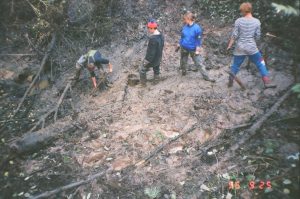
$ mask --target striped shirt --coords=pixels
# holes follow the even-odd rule
[[[234,55],[252,55],[258,52],[259,51],[257,46],[256,41],[260,39],[261,33],[261,24],[259,20],[255,18],[249,18],[241,17],[235,21],[234,29],[232,35],[232,37],[236,40],[236,44],[234,52]]]

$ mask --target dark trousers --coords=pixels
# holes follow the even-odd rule
[[[204,65],[201,62],[201,56],[193,51],[188,51],[182,48],[181,49],[181,56],[180,65],[182,72],[186,73],[188,62],[188,58],[190,55],[192,59],[197,68],[201,73],[203,77],[207,79],[208,77],[209,79],[208,74],[206,70]]]

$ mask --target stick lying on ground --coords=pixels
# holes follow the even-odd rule
[[[34,131],[42,122],[42,128],[44,128],[44,125],[45,121],[49,115],[51,115],[54,111],[54,122],[56,122],[57,118],[58,111],[61,104],[62,103],[65,96],[67,92],[70,88],[71,86],[71,82],[68,82],[64,90],[55,107],[53,108],[45,114],[46,115],[41,116],[40,120],[35,124],[35,126],[30,129],[30,132]]]
[[[196,129],[198,125],[196,124],[192,125],[191,127],[181,134],[173,138],[171,138],[166,142],[162,144],[153,151],[142,160],[135,164],[135,166],[139,166],[144,164],[153,157],[161,151],[167,146],[169,145],[180,138],[190,133]]]
[[[15,109],[14,116],[15,116],[18,112],[23,104],[25,100],[25,99],[38,79],[46,64],[48,58],[51,52],[55,45],[56,41],[56,35],[55,32],[52,36],[52,39],[48,47],[48,49],[45,54],[41,63],[39,70],[35,76],[35,77],[29,86],[21,100],[16,110]]]
[[[289,89],[284,95],[280,97],[274,105],[268,110],[267,110],[265,114],[261,117],[253,124],[251,126],[248,130],[245,131],[245,134],[242,139],[241,139],[234,144],[223,156],[224,158],[220,161],[218,165],[213,165],[210,169],[211,172],[213,172],[218,169],[219,165],[227,161],[232,157],[235,155],[236,150],[240,148],[243,144],[256,134],[257,130],[259,130],[263,124],[281,105],[289,96],[291,93],[291,89]]]
[[[37,54],[0,54],[0,56],[34,56]]]
[[[78,186],[86,184],[92,181],[97,178],[101,177],[106,173],[104,172],[99,172],[101,173],[97,173],[87,178],[87,179],[72,183],[58,188],[51,191],[48,191],[36,196],[31,197],[30,199],[35,199],[48,198],[48,197],[61,192],[64,191],[68,190],[72,188],[78,187]]]
[[[91,95],[95,95],[96,92],[102,84],[106,84],[107,78],[107,73],[105,73],[101,75],[97,84],[96,88],[93,88],[91,92]]]

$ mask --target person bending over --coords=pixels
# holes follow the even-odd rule
[[[74,79],[78,82],[81,71],[83,68],[87,68],[89,70],[91,77],[91,78],[93,85],[94,88],[97,88],[97,85],[95,72],[96,66],[100,71],[100,77],[101,79],[103,75],[104,77],[104,70],[102,66],[102,64],[108,64],[109,68],[109,72],[111,73],[113,69],[111,64],[108,59],[103,58],[99,50],[90,50],[85,54],[80,57],[76,64],[76,71]]]

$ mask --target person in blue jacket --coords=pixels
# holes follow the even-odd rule
[[[195,18],[196,18],[194,14],[190,12],[188,12],[183,16],[184,25],[181,32],[181,38],[178,46],[181,50],[181,57],[180,66],[182,71],[182,75],[185,76],[186,74],[187,66],[188,62],[188,58],[190,55],[197,67],[197,68],[201,73],[204,79],[208,81],[215,82],[215,80],[209,77],[204,65],[201,62],[201,58],[200,54],[202,42],[202,34],[203,32],[201,26],[195,23]]]

